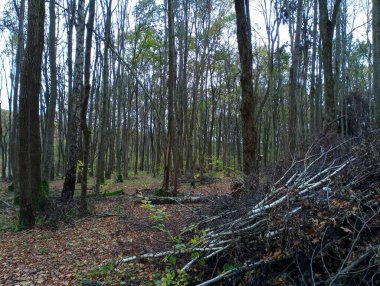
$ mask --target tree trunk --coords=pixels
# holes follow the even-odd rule
[[[241,73],[240,78],[242,100],[240,109],[242,121],[243,153],[243,170],[245,178],[246,187],[250,189],[257,187],[258,181],[258,177],[257,144],[256,118],[255,115],[255,98],[253,92],[252,74],[253,64],[251,36],[251,28],[249,10],[249,0],[235,0],[235,4],[237,27],[237,35]]]
[[[168,0],[167,4],[168,21],[168,35],[169,41],[168,45],[169,51],[168,55],[169,61],[169,67],[168,90],[168,126],[166,148],[165,152],[164,173],[164,178],[162,188],[167,191],[169,190],[170,175],[171,167],[172,154],[174,130],[173,131],[174,118],[173,114],[174,110],[173,104],[174,100],[175,82],[175,52],[174,25],[174,21],[173,0]],[[177,191],[175,188],[173,191],[173,195],[175,195]],[[174,178],[175,180],[178,178]]]
[[[100,185],[104,182],[106,143],[107,135],[106,137],[108,118],[110,101],[109,86],[109,49],[111,33],[111,10],[112,0],[109,0],[107,7],[107,12],[105,28],[105,47],[104,56],[103,79],[103,85],[101,121],[100,124],[100,138],[98,154],[97,168],[96,175],[96,186],[95,190],[98,194],[100,190]]]
[[[89,161],[90,141],[90,130],[88,129],[86,117],[91,87],[90,83],[91,63],[91,55],[93,32],[95,13],[95,0],[90,0],[89,5],[89,16],[87,24],[86,47],[85,55],[84,78],[84,94],[82,99],[81,112],[81,128],[83,137],[83,165],[81,187],[80,205],[82,214],[83,213],[87,212],[87,178]]]
[[[20,149],[19,164],[20,176],[20,210],[19,223],[21,227],[28,228],[32,227],[35,223],[34,210],[39,207],[43,200],[41,196],[41,175],[40,171],[41,155],[39,124],[39,95],[41,87],[42,54],[44,43],[44,26],[45,8],[43,0],[30,0],[28,4],[28,17],[27,42],[23,67],[21,77],[20,110],[20,119],[19,123],[20,129],[19,143]]]
[[[85,0],[79,0],[78,4],[76,30],[77,28],[76,41],[76,51],[74,71],[73,101],[73,106],[72,113],[68,115],[71,116],[71,125],[69,125],[68,137],[69,143],[68,150],[69,148],[66,173],[62,193],[62,198],[65,202],[73,199],[74,195],[76,179],[76,172],[79,153],[80,126],[81,120],[81,102],[83,91],[83,76],[84,54],[84,39],[85,25],[84,8]]]
[[[380,128],[380,0],[373,0],[372,3],[373,7],[372,8],[373,17],[372,22],[373,27],[372,32],[373,30],[373,89],[375,101],[376,128]]]
[[[24,47],[24,34],[23,30],[25,17],[25,0],[21,0],[20,5],[19,12],[18,41],[16,59],[15,58],[16,65],[15,80],[14,84],[13,101],[13,124],[11,134],[12,132],[12,140],[10,146],[10,158],[12,166],[13,182],[14,194],[15,202],[17,202],[19,198],[20,187],[19,182],[19,130],[19,114],[18,110],[19,94],[19,86],[21,69],[23,61]]]
[[[73,66],[72,62],[73,52],[73,34],[75,22],[76,0],[67,0],[67,32],[67,55],[68,77],[68,108],[67,129],[66,140],[65,155],[67,156],[69,151],[70,141],[70,131],[72,128],[72,123],[74,108],[75,95],[73,93]]]
[[[328,12],[328,5],[327,0],[319,0],[319,13],[320,15],[319,20],[320,32],[320,36],[322,40],[322,57],[324,72],[324,87],[325,97],[326,115],[325,126],[328,127],[330,123],[334,121],[336,116],[336,103],[334,91],[335,83],[334,85],[333,68],[333,61],[332,57],[333,51],[333,39],[334,31],[340,6],[341,0],[335,0],[331,20],[329,19]]]
[[[56,104],[58,91],[57,88],[57,76],[56,53],[56,35],[55,31],[56,25],[55,2],[50,0],[49,5],[50,24],[49,31],[49,48],[50,74],[51,81],[50,90],[50,97],[47,114],[47,118],[45,134],[45,146],[44,153],[45,151],[43,166],[43,179],[46,183],[50,181],[49,180],[54,178],[54,174],[53,170],[54,164],[54,141],[55,119]]]
[[[298,70],[300,58],[300,39],[302,23],[302,12],[303,0],[299,0],[297,7],[297,14],[295,38],[294,46],[292,52],[292,63],[290,69],[290,73],[289,77],[290,82],[289,91],[289,102],[290,100],[289,109],[289,156],[292,157],[295,155],[297,140],[297,98],[298,74]]]

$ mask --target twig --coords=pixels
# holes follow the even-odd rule
[[[5,207],[12,209],[12,210],[16,210],[16,208],[11,204],[3,200],[0,200],[0,202],[4,204],[5,205],[7,206]]]

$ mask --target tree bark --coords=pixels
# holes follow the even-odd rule
[[[372,0],[372,17],[373,17],[372,21],[373,29],[372,28],[373,34],[373,89],[375,101],[376,128],[380,128],[380,0]]]
[[[73,199],[74,195],[76,179],[76,172],[79,153],[80,126],[81,122],[81,101],[83,93],[83,77],[84,55],[84,39],[85,25],[84,8],[85,0],[79,0],[78,4],[76,30],[77,28],[76,41],[76,50],[74,72],[73,101],[72,113],[68,115],[71,116],[71,128],[69,124],[69,128],[68,137],[69,141],[68,151],[69,150],[64,183],[62,193],[62,198],[65,202]]]
[[[297,13],[296,28],[294,46],[292,52],[292,63],[290,69],[290,73],[289,77],[290,82],[289,91],[289,102],[290,100],[289,109],[289,154],[292,158],[295,154],[297,139],[297,98],[298,74],[298,70],[300,58],[300,41],[302,22],[302,12],[303,0],[299,0],[297,7]]]
[[[19,109],[18,105],[19,101],[19,91],[20,75],[23,61],[24,49],[24,34],[23,30],[25,17],[25,0],[21,0],[20,4],[19,13],[18,39],[16,59],[15,58],[16,65],[15,80],[14,84],[13,101],[13,122],[11,134],[12,134],[12,140],[10,146],[10,159],[12,166],[12,170],[13,180],[12,180],[15,196],[15,203],[19,198],[20,187],[19,182]]]
[[[89,16],[87,24],[86,48],[85,55],[84,78],[84,95],[82,99],[81,112],[81,127],[83,138],[83,165],[81,187],[80,205],[82,213],[85,213],[87,210],[87,181],[89,161],[90,141],[90,130],[88,129],[86,116],[87,114],[88,105],[91,87],[90,83],[91,63],[91,54],[93,33],[95,13],[95,0],[90,0],[89,5]]]
[[[25,59],[23,65],[21,77],[20,110],[20,119],[19,123],[20,129],[19,143],[20,149],[19,159],[20,181],[20,210],[19,223],[21,227],[28,228],[32,227],[35,223],[34,210],[39,207],[43,200],[41,196],[41,175],[40,171],[41,155],[39,124],[39,95],[41,87],[42,54],[44,43],[44,28],[45,8],[43,0],[30,0],[28,4],[28,16],[27,43],[25,53]]]
[[[51,0],[49,3],[49,14],[50,18],[49,35],[49,49],[50,75],[51,80],[50,91],[50,97],[47,114],[47,118],[45,134],[45,146],[44,151],[45,153],[43,165],[43,180],[46,182],[54,178],[54,173],[53,169],[54,165],[54,140],[55,120],[55,116],[57,97],[58,93],[57,86],[57,75],[56,52],[56,31],[55,33],[56,26],[55,1]]]
[[[251,37],[251,30],[249,4],[249,0],[235,0],[235,4],[237,27],[237,35],[239,54],[241,72],[240,79],[242,100],[240,109],[242,122],[243,152],[243,170],[245,177],[246,188],[253,189],[258,185],[258,173],[259,173],[257,157],[257,135],[255,109],[255,99],[253,91],[253,84],[252,80],[253,68],[253,63]]]
[[[328,127],[330,123],[334,121],[336,116],[336,103],[334,91],[335,86],[333,74],[333,61],[332,57],[333,53],[333,37],[339,11],[340,7],[341,0],[335,0],[333,9],[332,14],[331,21],[328,15],[328,5],[327,0],[319,0],[319,18],[320,36],[322,40],[322,57],[324,73],[324,87],[325,101],[326,111],[325,126]]]
[[[173,141],[174,132],[173,128],[174,120],[174,106],[173,108],[175,85],[175,50],[174,27],[174,21],[173,0],[168,0],[167,4],[168,12],[168,49],[169,67],[168,90],[168,124],[166,148],[165,152],[164,173],[164,178],[162,188],[167,191],[169,190],[170,176],[172,155]],[[175,188],[173,191],[173,195],[175,195],[177,191]],[[178,178],[174,178],[175,180]]]
[[[107,135],[106,137],[108,119],[109,109],[110,104],[109,83],[109,51],[111,32],[111,10],[112,0],[110,0],[107,6],[105,30],[105,47],[104,56],[103,79],[102,108],[100,126],[100,140],[99,145],[96,176],[96,186],[95,190],[98,194],[100,190],[100,186],[104,181],[105,163],[106,143]]]

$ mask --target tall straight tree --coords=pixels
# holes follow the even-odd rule
[[[69,142],[68,151],[69,149],[67,165],[62,193],[62,199],[66,201],[73,199],[76,180],[76,171],[79,153],[80,124],[81,122],[81,101],[83,93],[83,77],[84,55],[84,44],[85,22],[84,10],[85,0],[79,0],[77,12],[76,31],[76,50],[74,72],[73,93],[72,91],[73,101],[73,106],[71,115],[71,124],[69,124],[68,136]]]
[[[319,0],[319,19],[320,35],[322,42],[322,57],[324,73],[324,91],[325,95],[326,115],[326,128],[335,120],[336,114],[336,104],[334,91],[335,89],[335,83],[333,73],[333,37],[338,15],[340,8],[341,0],[335,0],[334,3],[331,19],[329,17],[328,4],[327,0]]]
[[[237,37],[241,72],[240,79],[242,100],[240,109],[242,124],[243,150],[243,170],[245,177],[245,183],[247,188],[254,189],[258,181],[258,176],[259,170],[257,156],[257,135],[255,109],[255,98],[253,88],[252,76],[253,72],[253,61],[251,37],[251,29],[249,5],[249,0],[235,0],[235,4],[237,28]]]
[[[165,154],[164,171],[163,189],[167,191],[169,188],[172,154],[174,134],[174,102],[175,80],[175,52],[174,23],[174,19],[173,0],[167,0],[168,26],[168,49],[169,67],[168,90],[168,124],[166,148]],[[176,194],[177,190],[172,191]],[[173,179],[176,180],[176,175]],[[176,186],[176,183],[173,185]]]
[[[47,115],[45,135],[45,144],[43,160],[43,180],[47,182],[54,177],[54,173],[53,169],[54,165],[54,140],[55,118],[56,105],[58,93],[57,71],[56,56],[56,25],[55,2],[54,0],[50,0],[49,5],[49,15],[50,19],[49,34],[49,51],[50,73],[51,82],[50,89],[50,94]]]
[[[42,202],[41,191],[41,173],[40,169],[41,161],[41,155],[39,123],[39,95],[41,87],[41,77],[42,55],[44,44],[44,25],[45,11],[44,0],[30,0],[28,3],[28,17],[27,40],[24,63],[23,64],[21,78],[20,109],[19,125],[20,131],[19,137],[20,151],[19,157],[20,183],[20,210],[19,223],[21,227],[30,228],[35,224],[34,209],[38,208]]]
[[[99,151],[97,163],[96,182],[96,193],[99,193],[101,183],[104,183],[105,178],[104,174],[105,170],[105,164],[107,136],[107,129],[110,103],[109,80],[109,49],[111,42],[111,14],[112,0],[109,0],[107,7],[105,29],[105,41],[103,75],[103,84],[102,103],[102,107],[100,125],[100,134]]]
[[[289,94],[289,102],[290,100],[289,109],[289,146],[290,156],[294,156],[295,154],[297,139],[297,100],[296,100],[298,80],[298,71],[300,56],[300,41],[302,22],[302,12],[303,0],[299,0],[297,7],[297,13],[295,37],[294,45],[292,47],[292,63],[290,68],[289,81],[290,79]]]
[[[372,5],[373,5],[372,9],[373,17],[372,21],[373,29],[373,65],[373,89],[375,100],[375,108],[376,124],[376,128],[380,128],[380,0],[372,0]]]
[[[13,123],[11,132],[10,153],[10,158],[12,169],[14,191],[15,193],[15,199],[17,199],[19,192],[19,167],[18,169],[19,152],[18,147],[19,149],[18,126],[19,120],[18,116],[19,88],[20,77],[21,67],[23,62],[24,46],[24,31],[25,9],[25,0],[21,0],[19,9],[18,18],[19,22],[18,29],[18,37],[17,50],[15,62],[16,67],[14,87],[13,98]]]
[[[87,210],[87,178],[89,161],[90,141],[90,131],[87,125],[86,117],[91,87],[90,83],[91,63],[91,57],[92,43],[94,23],[95,13],[95,0],[90,0],[89,5],[89,16],[87,24],[86,47],[85,55],[84,78],[84,95],[82,99],[81,114],[81,127],[83,138],[83,166],[81,186],[81,198],[80,203],[82,212],[85,213]]]

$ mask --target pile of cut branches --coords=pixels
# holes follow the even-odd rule
[[[203,214],[206,218],[197,223],[195,227],[203,230],[204,235],[180,250],[171,250],[160,253],[148,253],[141,256],[147,258],[172,254],[187,258],[181,270],[191,273],[205,264],[205,280],[198,285],[267,285],[361,285],[364,281],[368,285],[374,285],[380,278],[380,137],[378,133],[372,133],[367,139],[351,138],[333,145],[324,137],[312,145],[302,160],[295,161],[269,188],[246,196],[237,201],[231,198],[218,201]],[[133,257],[126,257],[124,261],[129,261]]]

